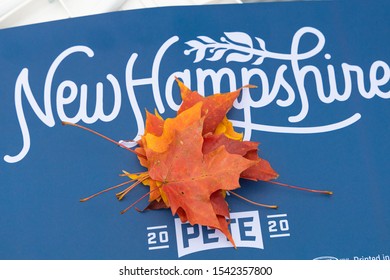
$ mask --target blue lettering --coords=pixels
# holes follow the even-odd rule
[[[210,238],[209,235],[215,233],[215,229],[211,229],[205,226],[202,226],[203,240],[204,244],[218,242],[218,237]]]
[[[250,226],[245,226],[245,223],[248,222],[253,222],[253,217],[248,217],[244,218],[238,218],[239,229],[240,233],[240,237],[242,241],[255,241],[257,237],[248,235],[247,234],[248,231],[252,231],[252,227]]]
[[[199,237],[199,227],[198,225],[192,226],[191,224],[187,223],[181,225],[182,229],[183,240],[183,244],[184,248],[190,247],[189,246],[189,240],[195,238]],[[194,230],[193,231],[191,234],[189,231],[190,228]]]

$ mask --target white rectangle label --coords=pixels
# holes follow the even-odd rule
[[[175,226],[178,254],[179,257],[189,254],[201,251],[219,248],[233,247],[232,245],[225,235],[218,230],[209,228],[205,226],[195,225],[193,226],[188,223],[182,223],[179,218],[175,218]],[[245,212],[240,212],[230,213],[230,223],[229,227],[233,238],[237,247],[246,247],[264,249],[259,215],[258,211],[247,211]]]

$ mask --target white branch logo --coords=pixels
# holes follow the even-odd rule
[[[214,61],[220,60],[226,53],[226,62],[248,62],[255,58],[257,59],[251,64],[255,65],[259,65],[268,57],[273,57],[275,54],[266,50],[265,42],[262,38],[255,37],[255,42],[258,46],[256,49],[252,39],[248,34],[241,32],[225,32],[225,37],[220,37],[220,43],[206,36],[198,36],[196,40],[192,40],[185,43],[192,48],[185,51],[186,56],[194,52],[196,53],[194,63],[199,62],[209,55],[209,57],[205,60]]]

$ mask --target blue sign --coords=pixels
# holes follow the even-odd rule
[[[0,259],[390,259],[390,166],[388,158],[390,154],[390,23],[388,19],[390,5],[388,1],[297,2],[161,8],[120,12],[0,30],[0,130]],[[143,186],[138,186],[122,201],[118,202],[114,193],[106,193],[85,203],[78,202],[82,198],[125,181],[118,175],[124,170],[131,172],[143,171],[135,155],[85,131],[60,125],[62,121],[84,125],[116,140],[138,139],[144,133],[145,109],[152,112],[156,109],[165,118],[174,116],[182,100],[174,77],[179,77],[187,86],[205,95],[232,91],[246,84],[254,84],[257,88],[245,88],[228,115],[237,130],[244,133],[244,139],[260,142],[260,156],[268,160],[279,174],[278,182],[309,188],[332,190],[332,196],[303,192],[264,182],[242,181],[237,193],[254,201],[279,206],[277,210],[258,207],[233,196],[227,198],[231,212],[230,230],[237,245],[236,251],[219,231],[202,226],[183,223],[168,210],[118,213],[147,192]],[[148,204],[144,199],[137,205],[140,209]]]

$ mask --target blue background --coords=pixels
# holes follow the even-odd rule
[[[43,90],[46,74],[52,62],[63,50],[75,45],[86,45],[96,53],[92,59],[83,54],[74,54],[61,65],[54,77],[53,89],[66,79],[89,85],[90,108],[93,112],[94,85],[100,81],[107,83],[105,76],[111,72],[118,80],[122,89],[122,106],[119,116],[110,123],[97,122],[88,126],[115,139],[132,139],[137,131],[134,116],[126,97],[125,68],[131,53],[139,53],[134,70],[135,78],[150,78],[153,59],[159,47],[170,37],[177,35],[181,40],[169,49],[163,58],[159,78],[162,86],[170,74],[188,68],[194,73],[197,67],[217,69],[227,66],[239,74],[242,67],[253,67],[249,63],[202,62],[193,65],[194,55],[184,56],[185,42],[202,35],[219,39],[224,32],[239,31],[264,40],[269,50],[289,53],[293,35],[302,26],[311,26],[320,30],[326,37],[325,49],[317,56],[301,64],[317,65],[323,72],[330,61],[341,78],[340,64],[344,62],[361,66],[367,78],[371,64],[378,59],[389,63],[390,28],[388,17],[390,6],[388,1],[303,2],[149,9],[114,13],[9,29],[0,31],[0,156],[17,154],[23,145],[14,105],[14,89],[17,76],[24,67],[28,67],[30,86],[38,103],[43,108]],[[243,181],[239,193],[256,201],[280,205],[278,210],[263,209],[229,197],[231,212],[259,210],[265,250],[247,248],[210,250],[188,255],[184,259],[305,259],[330,255],[338,258],[390,254],[390,177],[388,156],[390,152],[390,101],[376,97],[368,100],[360,96],[353,78],[353,91],[348,101],[324,105],[317,101],[314,84],[308,79],[306,84],[310,106],[308,117],[297,125],[306,126],[331,123],[345,118],[357,112],[362,113],[362,119],[352,126],[328,133],[304,135],[252,132],[252,140],[261,142],[261,156],[269,160],[280,175],[279,181],[301,186],[334,190],[334,195],[330,197],[287,189],[267,183]],[[81,198],[123,181],[118,175],[123,169],[134,172],[143,171],[134,155],[83,131],[62,126],[56,113],[54,89],[52,99],[56,126],[48,128],[35,115],[24,98],[23,102],[31,138],[31,148],[26,158],[13,165],[0,160],[0,259],[177,259],[174,231],[174,222],[170,211],[129,212],[121,216],[119,212],[146,192],[144,188],[137,188],[122,202],[118,202],[112,192],[85,203],[78,203]],[[275,105],[251,111],[258,123],[288,125],[287,117],[300,111],[299,101],[285,110]],[[147,227],[166,223],[170,231],[170,249],[153,251],[147,249]],[[266,215],[288,213],[290,238],[269,239]],[[155,109],[150,86],[140,86],[135,89],[141,108]],[[280,62],[266,60],[260,67],[272,78]],[[290,68],[284,77],[292,83],[294,78]],[[332,59],[328,62],[323,59],[325,53],[331,53]],[[167,110],[163,117],[175,115],[173,111]],[[229,116],[240,118],[240,111]],[[70,110],[77,110],[77,106],[69,105]],[[308,49],[314,43],[307,39]]]

